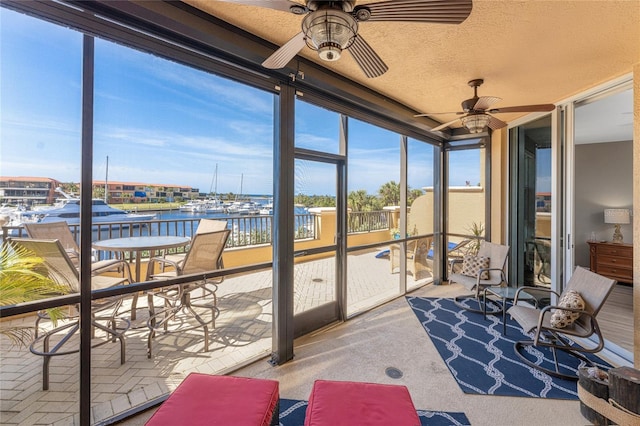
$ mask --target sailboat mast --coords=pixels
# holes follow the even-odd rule
[[[104,200],[107,205],[108,202],[108,174],[109,158],[110,157],[106,156],[106,164],[105,181],[104,196]]]
[[[215,174],[215,180],[214,195],[217,199],[217,177],[218,167],[218,163],[216,163]]]
[[[210,193],[211,195],[212,189],[214,189],[214,199],[217,194],[217,177],[218,167],[218,163],[216,163],[215,171],[211,182],[209,195]],[[215,187],[214,185],[215,183]]]

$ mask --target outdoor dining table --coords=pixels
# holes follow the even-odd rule
[[[191,240],[190,238],[181,236],[139,236],[135,237],[127,237],[108,239],[96,241],[91,245],[95,250],[109,251],[118,253],[135,252],[134,265],[134,272],[135,282],[141,282],[140,274],[141,270],[141,257],[143,252],[149,251],[152,258],[154,252],[174,248],[183,247],[189,244]],[[136,318],[135,304],[133,305],[130,319],[135,320]]]

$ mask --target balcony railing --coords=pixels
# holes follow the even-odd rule
[[[194,234],[201,218],[180,219],[166,219],[142,221],[134,223],[128,222],[110,222],[94,224],[92,241],[135,236],[161,235],[182,236],[190,236]],[[232,231],[226,247],[233,248],[272,244],[273,217],[264,215],[250,215],[248,216],[232,216],[216,218],[227,221],[227,227]],[[375,211],[373,212],[350,212],[348,218],[348,233],[354,233],[369,232],[390,229],[392,220],[390,211]],[[321,214],[296,214],[294,218],[295,240],[314,239],[319,238],[318,231]],[[22,226],[2,226],[2,239],[9,237],[27,237],[26,232]],[[79,225],[70,225],[71,230],[79,243]]]

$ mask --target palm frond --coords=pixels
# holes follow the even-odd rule
[[[69,286],[51,279],[48,275],[44,259],[21,247],[15,247],[5,243],[0,246],[0,304],[4,306],[48,298],[69,293]],[[34,331],[33,327],[21,326],[1,326],[0,333],[6,336],[13,342],[20,345],[32,338]],[[46,310],[47,315],[54,324],[67,316],[64,308],[53,308]]]

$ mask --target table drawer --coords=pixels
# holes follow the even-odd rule
[[[620,257],[625,257],[632,258],[633,254],[633,246],[621,246],[619,247],[611,245],[602,245],[597,248],[599,257],[605,255]]]
[[[604,266],[613,267],[629,268],[630,270],[633,266],[633,258],[618,257],[602,255],[598,257],[598,269]]]

